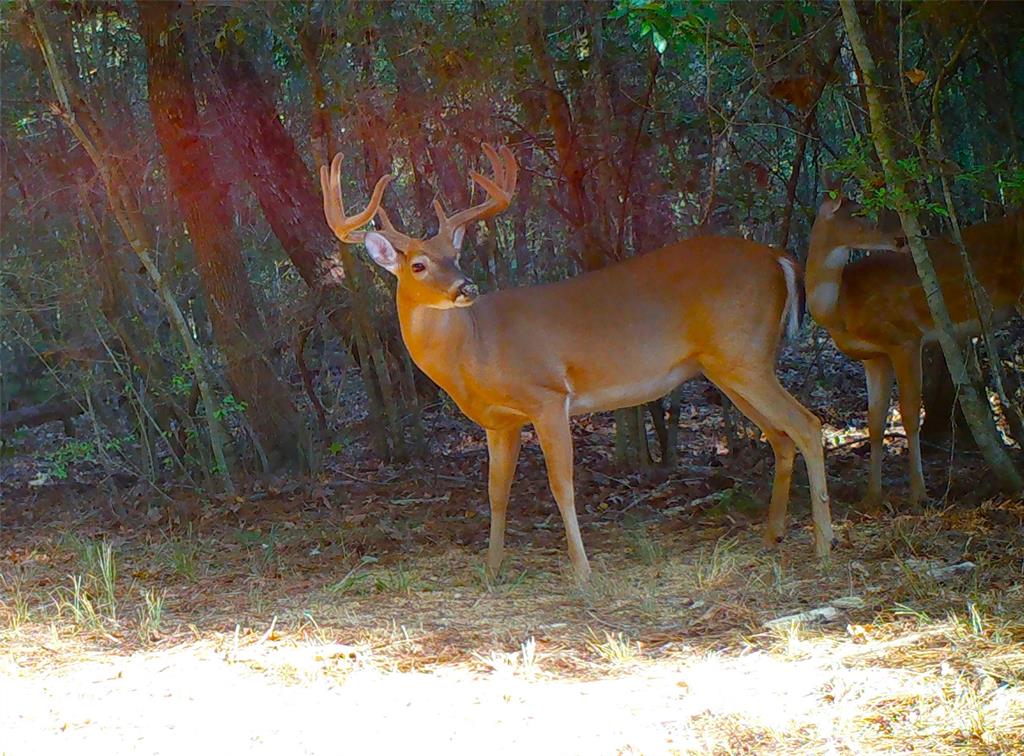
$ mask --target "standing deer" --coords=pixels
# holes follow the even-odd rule
[[[782,331],[798,327],[798,264],[784,252],[741,238],[702,237],[685,241],[561,282],[482,294],[459,268],[459,251],[467,225],[503,212],[511,203],[519,169],[510,149],[483,146],[495,176],[470,175],[488,196],[482,203],[448,216],[435,201],[439,232],[430,238],[413,238],[396,230],[379,204],[378,192],[365,212],[348,219],[340,193],[341,155],[320,172],[327,222],[342,242],[363,242],[373,260],[397,278],[396,304],[403,339],[415,363],[454,399],[463,413],[485,428],[489,454],[490,539],[486,567],[496,575],[503,559],[506,510],[520,446],[521,428],[532,422],[543,451],[551,489],[563,519],[575,576],[584,581],[590,572],[576,517],[573,480],[573,446],[569,419],[573,415],[636,405],[662,396],[683,381],[703,372],[763,431],[774,451],[776,468],[764,540],[772,545],[782,540],[796,448],[804,455],[810,479],[815,551],[820,558],[829,555],[833,540],[819,420],[781,387],[773,370]],[[380,232],[354,233],[375,208],[383,224]]]
[[[849,264],[850,249],[899,250],[902,231],[896,222],[876,224],[863,217],[860,206],[839,194],[822,202],[812,228],[806,274],[808,308],[815,319],[828,330],[840,351],[864,364],[868,395],[868,422],[871,451],[868,488],[860,506],[867,511],[877,511],[882,501],[883,434],[894,376],[897,383],[902,420],[907,433],[910,471],[910,506],[915,506],[928,497],[921,464],[920,437],[922,379],[921,344],[935,339],[935,328],[912,257],[907,253],[871,255]],[[1024,213],[1017,211],[1001,218],[971,226],[963,231],[964,243],[980,283],[987,291],[997,321],[1008,318],[1015,307],[1021,308],[1021,296],[1024,291]],[[961,338],[979,334],[979,319],[968,292],[958,248],[949,241],[937,239],[926,242],[949,312]]]

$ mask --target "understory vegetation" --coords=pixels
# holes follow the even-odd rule
[[[411,360],[396,321],[394,279],[372,263],[361,245],[339,243],[326,223],[317,172],[343,151],[341,192],[351,210],[365,208],[379,177],[392,174],[381,208],[409,235],[437,232],[434,201],[449,213],[482,201],[470,173],[486,173],[481,144],[508,146],[520,169],[509,209],[467,229],[460,264],[484,293],[563,280],[700,235],[735,235],[787,250],[807,269],[811,230],[822,202],[856,199],[873,224],[898,214],[909,246],[870,255],[910,255],[929,292],[929,248],[944,242],[966,251],[973,226],[1009,216],[1024,203],[1024,3],[662,0],[209,3],[10,0],[0,16],[0,753],[322,751],[494,753],[1024,753],[1024,389],[1024,338],[1012,301],[993,314],[970,266],[955,275],[978,317],[944,327],[951,306],[933,295],[921,312],[941,344],[925,347],[922,437],[927,495],[919,502],[906,471],[912,448],[898,401],[884,417],[884,500],[877,510],[859,505],[870,482],[865,368],[837,349],[829,328],[804,312],[797,334],[782,345],[777,371],[784,388],[821,420],[837,545],[828,559],[814,560],[807,472],[798,458],[787,537],[775,551],[762,548],[774,460],[765,438],[717,388],[700,376],[646,406],[573,418],[576,508],[594,573],[586,585],[574,581],[536,432],[527,428],[509,507],[508,558],[498,577],[483,569],[489,533],[486,436]],[[593,333],[594,359],[613,366],[622,357]],[[1024,260],[1024,222],[1009,246]],[[1024,281],[1024,261],[1001,278]]]

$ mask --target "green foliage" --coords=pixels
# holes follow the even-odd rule
[[[152,640],[159,636],[163,619],[164,597],[163,593],[147,588],[142,594],[143,603],[138,612],[138,634],[141,640],[146,641]]]
[[[70,440],[58,448],[46,454],[45,459],[48,465],[49,476],[59,480],[67,479],[70,466],[77,463],[86,462],[95,462],[97,450],[95,444],[91,441]]]
[[[174,394],[178,396],[188,396],[192,390],[192,381],[190,376],[182,373],[175,373],[171,379],[171,389]]]
[[[990,179],[994,176],[997,195],[989,198],[998,202],[1004,202],[1009,205],[1017,205],[1024,204],[1024,166],[1005,159],[1001,159],[991,166],[977,166],[964,170],[956,176],[956,180],[966,186],[969,191],[983,194],[987,196],[991,194]]]
[[[87,463],[98,463],[103,454],[120,454],[124,453],[128,445],[135,443],[137,439],[134,434],[128,434],[123,437],[111,437],[99,443],[95,441],[71,439],[55,449],[44,454],[44,458],[47,468],[47,474],[54,479],[63,480],[67,478],[71,467],[76,464]]]
[[[874,149],[869,136],[857,136],[844,143],[845,155],[831,163],[829,169],[839,174],[853,177],[857,183],[862,203],[867,215],[873,218],[881,211],[886,209],[945,217],[949,214],[942,204],[929,201],[921,188],[938,177],[935,171],[924,167],[917,156],[897,160],[892,170],[903,188],[894,191],[887,186],[884,175],[874,159]]]
[[[834,5],[807,0],[742,3],[708,0],[615,0],[614,4],[492,2],[190,4],[180,15],[203,121],[214,116],[203,93],[218,92],[217,64],[228,49],[252,63],[267,123],[280,122],[296,154],[295,176],[308,176],[327,148],[346,151],[343,194],[354,207],[365,200],[375,172],[394,173],[386,198],[410,233],[431,230],[435,196],[451,206],[470,198],[468,172],[484,168],[476,142],[507,141],[523,164],[514,209],[494,219],[496,250],[484,231],[462,256],[468,270],[489,289],[549,281],[578,273],[581,224],[570,201],[577,192],[592,215],[589,226],[625,256],[700,232],[733,233],[777,243],[784,216],[794,220],[787,242],[799,254],[806,246],[820,166],[839,151],[834,168],[856,180],[868,214],[892,207],[942,217],[935,169],[928,155],[932,61],[947,60],[971,27],[962,60],[941,91],[946,177],[953,179],[953,200],[966,226],[999,204],[1024,203],[1024,170],[1009,158],[1024,149],[1024,51],[1019,47],[1021,16],[989,4],[972,28],[961,3],[909,5],[894,25],[891,7],[874,5],[881,81],[892,103],[892,134],[906,158],[893,168],[910,184],[904,196],[888,192],[870,145],[851,58],[841,54],[832,72],[824,68],[842,34]],[[166,478],[218,470],[210,458],[203,406],[190,410],[196,375],[110,209],[95,167],[52,104],[53,84],[38,62],[33,33],[13,23],[3,41],[5,106],[0,113],[4,151],[4,251],[0,281],[4,410],[65,395],[109,409],[90,418],[104,441],[74,441],[37,452],[52,477],[65,478],[75,463],[114,460],[134,473]],[[125,169],[127,206],[142,208],[157,265],[201,350],[215,392],[227,384],[203,284],[149,110],[147,61],[137,14],[98,4],[47,4],[58,61]],[[267,335],[268,357],[287,376],[298,307],[311,291],[283,252],[280,228],[252,190],[248,165],[218,175],[231,202],[229,234],[237,236]],[[342,349],[372,332],[385,335],[385,375],[398,376],[393,284],[358,255],[364,304],[346,294],[340,337],[309,357],[338,364]],[[260,464],[241,414],[261,411],[230,394],[216,401],[215,416],[235,432],[233,458],[249,468]],[[575,186],[553,128],[552,102],[565,109],[582,176]],[[523,12],[537,8],[556,93],[549,91],[536,53],[524,34]],[[369,391],[347,392],[332,421],[366,414],[348,396],[384,396],[371,374]],[[824,75],[827,87],[805,135],[806,100]],[[50,357],[100,340],[99,360]],[[317,207],[288,219],[300,227],[323,226]],[[306,395],[295,380],[283,387],[293,404],[305,407]],[[367,428],[382,428],[388,412],[373,407]],[[328,445],[327,455],[340,455],[352,433]],[[290,151],[282,148],[264,167],[275,171]],[[0,454],[20,453],[22,444],[7,437]],[[160,367],[160,386],[138,355]],[[460,413],[446,396],[436,411]],[[593,24],[593,9],[607,9],[604,24]],[[383,455],[396,446],[389,436],[375,450]],[[789,209],[788,178],[799,173]],[[139,343],[123,343],[126,329]],[[797,163],[800,136],[807,146]]]
[[[218,420],[224,421],[233,418],[242,416],[248,408],[247,403],[236,400],[233,395],[229,394],[222,399],[220,405],[214,413]]]
[[[659,54],[665,53],[670,44],[676,49],[682,50],[689,46],[703,42],[707,27],[717,19],[722,3],[709,0],[619,0],[618,5],[608,14],[611,20],[625,19],[631,34],[642,39],[649,39]]]

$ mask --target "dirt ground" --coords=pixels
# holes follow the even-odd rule
[[[0,754],[79,753],[644,753],[1020,753],[1024,746],[1024,503],[993,496],[974,456],[931,457],[927,474],[937,505],[920,512],[901,511],[906,479],[897,414],[886,469],[892,492],[890,511],[871,518],[853,512],[866,465],[861,376],[839,361],[785,357],[784,379],[827,424],[828,461],[839,547],[827,564],[813,559],[804,474],[796,475],[790,536],[778,551],[764,551],[759,535],[773,466],[766,446],[750,437],[725,456],[720,413],[699,381],[686,389],[678,469],[641,476],[623,474],[611,464],[610,422],[602,416],[576,422],[578,509],[595,574],[589,585],[577,586],[568,574],[563,535],[534,438],[527,439],[509,513],[509,560],[498,582],[481,570],[488,525],[483,434],[443,410],[430,413],[431,459],[400,466],[370,462],[358,442],[346,447],[315,480],[254,481],[231,500],[171,489],[158,493],[83,464],[63,480],[42,479],[38,448],[4,461],[0,492]]]

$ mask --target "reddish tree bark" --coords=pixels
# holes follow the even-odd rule
[[[329,280],[339,265],[333,253],[336,243],[324,220],[322,199],[314,187],[312,179],[264,86],[250,62],[236,48],[230,47],[215,60],[215,70],[223,89],[212,88],[209,102],[215,108],[222,132],[231,144],[233,154],[243,166],[249,184],[275,235],[302,278],[311,288],[316,289]]]
[[[579,235],[579,255],[585,270],[594,270],[603,267],[610,258],[609,242],[594,229],[592,205],[585,186],[586,167],[569,104],[556,79],[544,32],[544,4],[522,4],[522,19],[526,35],[543,88],[547,119],[552,131],[559,160],[559,170],[566,182],[568,194],[567,206],[563,211]]]
[[[188,228],[215,338],[226,362],[228,380],[237,398],[247,406],[246,416],[264,453],[269,471],[296,466],[304,459],[304,428],[282,381],[276,375],[266,355],[269,344],[257,312],[227,200],[227,193],[218,178],[209,145],[201,127],[193,86],[191,70],[185,55],[184,26],[176,20],[179,2],[148,2],[139,4],[140,29],[147,48],[149,101],[155,129],[166,159],[170,184]]]

